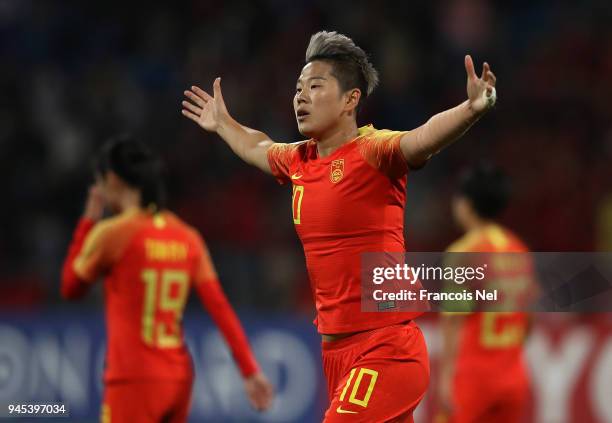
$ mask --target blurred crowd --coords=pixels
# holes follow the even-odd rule
[[[612,8],[608,0],[576,2],[455,0],[436,2],[223,1],[147,2],[46,2],[30,0],[0,0],[0,173],[8,184],[0,209],[0,307],[35,308],[57,303],[61,262],[92,179],[91,162],[98,147],[112,134],[129,131],[153,146],[165,158],[170,208],[201,231],[209,245],[227,294],[237,306],[269,310],[298,309],[311,314],[311,298],[301,247],[292,227],[290,189],[276,185],[274,179],[241,162],[217,136],[206,133],[180,115],[183,90],[193,84],[209,89],[215,76],[220,76],[229,112],[241,123],[264,131],[276,140],[290,142],[302,139],[297,131],[291,101],[310,35],[323,28],[348,34],[369,53],[381,76],[381,84],[365,105],[358,123],[399,130],[415,128],[432,115],[466,99],[463,56],[470,52],[480,67],[485,59],[498,77],[498,105],[460,141],[434,158],[425,168],[409,175],[406,227],[407,248],[417,252],[443,249],[459,235],[450,215],[449,202],[460,169],[485,158],[501,165],[513,179],[513,201],[503,220],[537,251],[612,250],[612,109],[609,96],[612,91]]]

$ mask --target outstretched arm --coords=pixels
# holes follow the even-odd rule
[[[496,78],[487,63],[483,64],[482,74],[480,78],[476,75],[472,59],[468,54],[465,58],[465,66],[467,74],[467,88],[468,100],[453,108],[435,115],[423,125],[409,132],[402,137],[400,144],[404,156],[408,164],[414,168],[418,168],[425,164],[430,157],[458,139],[483,115],[494,105],[496,97],[495,88]]]
[[[242,126],[229,115],[221,93],[220,78],[216,78],[213,85],[213,97],[197,86],[192,86],[191,90],[187,90],[183,93],[192,102],[186,101],[182,102],[183,109],[182,114],[195,122],[206,131],[217,133],[241,159],[267,173],[271,173],[266,152],[274,143],[265,133]]]

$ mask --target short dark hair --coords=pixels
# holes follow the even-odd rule
[[[379,80],[378,73],[367,57],[367,54],[348,37],[342,34],[335,32],[320,31],[312,36],[308,45],[305,58],[306,63],[318,60],[329,62],[332,66],[332,74],[338,81],[343,92],[356,88],[360,89],[364,98],[370,95],[378,84]]]
[[[130,134],[123,134],[110,139],[102,146],[95,163],[95,171],[103,176],[109,171],[113,172],[127,184],[132,187],[141,191],[141,207],[153,207],[157,210],[165,209],[166,203],[165,187],[163,181],[163,165],[161,160],[143,143],[136,140]]]
[[[459,194],[467,198],[478,215],[483,218],[493,219],[497,217],[505,210],[510,198],[510,183],[508,178],[502,170],[493,164],[488,162],[482,162],[463,172],[460,181],[458,189]]]

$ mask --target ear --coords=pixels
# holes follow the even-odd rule
[[[361,93],[360,89],[356,88],[354,88],[346,93],[345,108],[346,111],[351,111],[356,109],[359,103],[361,97]]]

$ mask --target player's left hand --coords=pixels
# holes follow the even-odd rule
[[[271,406],[274,396],[274,391],[272,386],[263,373],[258,372],[244,380],[244,387],[250,402],[253,408],[258,411],[265,411]]]
[[[496,78],[487,62],[483,62],[482,73],[480,79],[476,74],[473,61],[470,55],[465,55],[465,66],[467,74],[467,91],[470,107],[477,114],[481,114],[485,112],[494,105],[496,98],[495,86],[496,82]]]

